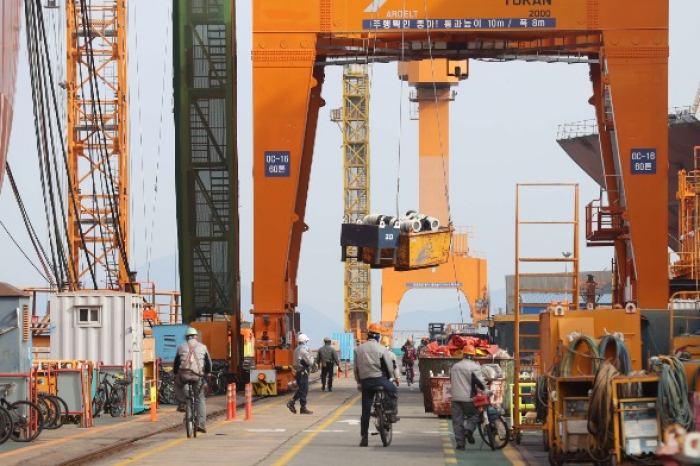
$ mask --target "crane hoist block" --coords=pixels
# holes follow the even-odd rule
[[[442,227],[433,231],[409,232],[401,232],[399,228],[392,226],[370,225],[343,223],[341,231],[342,260],[346,261],[348,257],[355,257],[361,262],[369,264],[371,268],[381,268],[392,267],[399,271],[403,271],[435,266],[446,263],[449,255],[453,227]],[[349,252],[347,248],[357,248],[357,252]]]

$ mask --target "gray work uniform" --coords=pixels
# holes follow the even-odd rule
[[[373,398],[373,389],[380,386],[384,388],[389,394],[390,408],[394,415],[398,414],[398,407],[397,388],[390,380],[393,374],[390,368],[392,361],[388,350],[374,339],[368,339],[367,341],[355,349],[355,359],[354,368],[355,378],[362,391],[361,437],[367,437]]]
[[[334,373],[334,364],[340,366],[338,355],[336,350],[332,347],[330,343],[327,343],[318,350],[318,362],[321,369],[321,375],[322,389],[325,390],[327,380],[329,390],[332,390],[333,377]]]
[[[211,372],[211,360],[206,346],[199,342],[195,338],[191,338],[178,347],[174,365],[174,369],[176,376],[175,392],[180,403],[184,403],[186,399],[184,387],[177,376],[182,370],[189,370],[202,375],[207,374]],[[205,428],[206,420],[206,404],[204,395],[202,392],[203,382],[201,379],[199,383],[193,386],[194,392],[194,398],[197,414],[197,425],[202,428]]]
[[[314,364],[314,360],[305,344],[301,344],[294,350],[293,357],[293,366],[296,371],[296,375],[295,376],[298,386],[293,398],[294,401],[299,400],[302,408],[306,407],[307,401],[309,373],[310,367]]]
[[[466,419],[466,429],[471,433],[473,433],[479,421],[479,414],[473,403],[473,396],[474,396],[472,383],[473,377],[476,379],[476,384],[484,388],[486,383],[481,372],[481,367],[479,363],[469,359],[463,359],[452,367],[450,372],[451,386],[451,406],[453,427],[455,439],[457,445],[464,445],[465,439],[465,417]]]

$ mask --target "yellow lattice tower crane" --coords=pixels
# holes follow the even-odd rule
[[[363,219],[369,212],[369,78],[366,64],[345,65],[343,75],[343,108],[332,110],[331,120],[342,124],[343,141],[344,181],[343,202],[345,221],[354,223]],[[345,296],[344,302],[345,332],[355,333],[356,338],[365,341],[367,329],[367,324],[371,319],[371,278],[369,265],[357,260],[357,248],[348,247],[344,283]]]
[[[71,274],[71,289],[77,289],[88,274],[95,274],[99,283],[103,283],[106,289],[123,289],[130,281],[129,258],[129,192],[128,143],[127,52],[126,48],[127,30],[126,0],[102,0],[94,2],[67,0],[67,53],[68,57],[67,78],[68,108],[68,174],[76,203],[69,202],[68,228]]]

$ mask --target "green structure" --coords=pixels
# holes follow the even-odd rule
[[[232,335],[240,333],[238,189],[236,135],[235,2],[228,0],[174,0],[174,82],[175,104],[177,214],[180,260],[180,283],[182,296],[183,322],[217,314],[231,314]],[[239,361],[240,353],[233,344],[232,361]]]

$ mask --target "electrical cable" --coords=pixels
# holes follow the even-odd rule
[[[613,335],[606,335],[601,340],[599,346],[599,353],[601,357],[605,357],[605,355],[608,344],[613,343],[615,344],[616,350],[612,363],[618,370],[621,374],[628,375],[631,370],[631,358],[629,353],[623,340]]]
[[[575,339],[569,346],[563,347],[567,350],[561,362],[561,373],[562,377],[570,377],[575,355],[591,358],[593,373],[596,373],[600,365],[601,358],[598,349],[598,345],[594,339],[588,335],[582,334]],[[589,354],[583,353],[578,351],[578,347],[582,344],[586,344],[589,350]]]
[[[70,276],[70,280],[77,284],[78,277],[77,267],[71,254],[65,254],[66,248],[63,244],[63,239],[67,237],[68,231],[68,218],[66,214],[64,199],[65,199],[63,185],[56,154],[57,150],[56,146],[60,145],[65,158],[64,139],[61,132],[56,93],[45,25],[41,0],[35,0],[38,24],[38,32],[41,40],[39,44],[43,46],[43,64],[39,69],[43,77],[41,82],[46,96],[44,97],[49,103],[49,108],[53,103],[54,119],[50,117],[51,109],[47,110],[47,119],[49,126],[49,132],[52,174],[58,195],[63,232],[57,239],[60,243],[60,248],[65,259],[67,276]],[[59,133],[55,138],[55,131]],[[70,261],[71,266],[67,267]],[[56,130],[53,129],[55,124]]]
[[[78,205],[76,197],[76,192],[69,168],[67,151],[65,143],[64,130],[62,123],[67,120],[67,106],[64,101],[59,107],[54,79],[53,68],[47,65],[49,81],[48,89],[51,89],[51,94],[58,140],[60,144],[65,175],[66,191],[70,194],[69,198],[77,217]],[[45,25],[43,13],[43,8],[40,0],[36,0],[36,6],[39,12],[39,19],[41,28],[46,59],[51,66],[51,61],[46,38]],[[69,256],[72,266],[72,282],[77,286],[79,278],[78,264],[75,263],[73,254],[69,252]],[[93,283],[93,287],[97,290],[97,283],[94,271],[94,263],[87,257],[88,268]],[[77,226],[82,248],[87,250],[87,245],[82,227],[79,221]],[[59,59],[60,54],[57,45],[56,50],[57,56],[55,61],[59,64],[58,68],[59,76],[63,74],[62,59]],[[58,40],[58,22],[54,22],[54,30],[56,33],[56,44],[61,43]],[[59,165],[56,161],[54,152],[54,165]],[[66,236],[68,231],[68,226],[66,221]]]
[[[163,78],[161,100],[161,107],[159,129],[156,163],[156,169],[154,185],[154,196],[152,216],[152,222],[149,237],[147,241],[146,257],[147,261],[147,281],[150,281],[150,276],[152,252],[153,236],[155,230],[156,214],[158,195],[159,174],[160,160],[163,137],[163,124],[164,120],[163,116],[165,104],[165,98],[166,80],[168,75],[167,70],[168,57],[170,56],[168,49],[171,42],[166,40],[164,53],[163,70]],[[171,4],[169,1],[166,13],[166,38],[170,36],[171,16]]]
[[[45,120],[46,114],[41,90],[42,86],[40,82],[40,70],[42,66],[40,62],[40,54],[38,48],[37,27],[34,22],[36,18],[31,1],[25,1],[25,18],[27,42],[27,51],[30,69],[30,77],[32,84],[32,100],[34,116],[34,125],[40,171],[40,180],[42,188],[42,195],[44,206],[44,215],[49,236],[49,245],[51,253],[51,266],[58,285],[62,284],[65,279],[65,258],[57,243],[61,235],[58,225],[54,203],[54,195],[51,185],[46,179],[50,177],[51,171],[45,164],[47,160],[44,155],[47,149],[45,135],[41,128],[47,127],[42,124]]]
[[[660,356],[652,358],[650,365],[650,372],[658,374],[659,378],[658,387],[658,398],[657,405],[663,429],[673,424],[678,424],[682,426],[689,432],[694,431],[694,423],[693,412],[689,404],[687,375],[682,363],[679,358]]]

